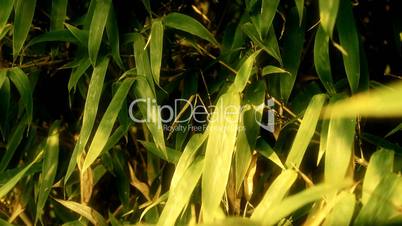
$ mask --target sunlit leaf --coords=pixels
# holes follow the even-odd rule
[[[120,68],[124,68],[122,60],[120,54],[120,42],[118,25],[114,6],[111,4],[110,10],[107,21],[106,26],[106,30],[107,34],[111,47],[112,56],[114,60]]]
[[[152,72],[152,73],[155,83],[159,85],[159,81],[161,66],[162,60],[163,44],[163,40],[164,28],[161,20],[154,20],[152,24],[151,32],[150,49],[150,61]]]
[[[97,61],[99,50],[99,49],[101,45],[103,34],[107,21],[112,2],[111,0],[96,0],[96,5],[93,14],[93,16],[89,30],[89,36],[88,45],[89,57],[91,61],[91,63],[95,66]]]
[[[183,209],[188,203],[193,191],[195,188],[201,176],[203,166],[204,166],[204,159],[196,159],[185,171],[181,178],[178,181],[176,186],[170,191],[168,200],[162,212],[157,225],[166,226],[171,226],[175,225],[175,222],[178,217]]]
[[[260,25],[261,33],[263,37],[262,37],[263,39],[268,32],[272,24],[272,22],[276,13],[276,11],[280,1],[278,0],[262,0],[261,14],[260,21],[261,19]]]
[[[66,184],[73,171],[75,167],[77,162],[77,158],[80,157],[89,139],[95,120],[98,109],[100,97],[102,92],[104,78],[109,64],[109,58],[103,58],[100,62],[94,69],[89,86],[83,114],[83,120],[79,138],[76,144],[68,166],[67,172],[64,180]]]
[[[295,181],[297,177],[297,173],[293,170],[285,170],[278,176],[276,178],[265,193],[262,199],[258,205],[254,210],[253,214],[251,215],[251,219],[257,221],[262,222],[266,218],[266,214],[276,208],[277,206],[287,194],[290,188]]]
[[[340,0],[319,0],[320,20],[320,22],[324,30],[328,35],[330,37],[332,37],[332,35],[335,24],[337,17],[338,9],[340,4]]]
[[[227,93],[222,95],[219,99],[214,112],[208,126],[209,136],[207,143],[205,155],[205,163],[202,181],[202,205],[205,221],[211,221],[215,216],[216,212],[217,212],[227,184],[233,152],[234,152],[240,109],[240,96],[236,93]]]
[[[341,192],[339,195],[337,203],[335,204],[330,213],[326,216],[323,226],[346,226],[350,225],[354,213],[356,200],[354,193],[345,192]]]
[[[388,174],[393,172],[394,164],[394,152],[390,150],[384,149],[380,149],[371,156],[369,164],[366,171],[363,183],[362,192],[362,202],[364,206],[373,194],[375,189],[378,185],[384,176]]]
[[[182,14],[173,12],[175,13],[169,13],[166,17],[165,16],[163,21],[166,26],[172,28],[180,30],[194,35],[200,38],[208,41],[217,46],[219,45],[219,44],[214,37],[214,35],[209,32],[202,24],[193,18],[189,16]]]
[[[305,112],[300,126],[297,132],[290,151],[286,160],[285,164],[289,169],[294,167],[299,168],[303,158],[306,150],[314,134],[316,127],[318,121],[320,116],[321,110],[327,97],[323,94],[318,94],[313,97],[310,102]]]
[[[105,220],[100,213],[99,213],[90,207],[87,206],[73,201],[69,201],[58,199],[54,199],[65,207],[79,214],[89,220],[92,224],[102,226],[106,226],[107,224]]]
[[[44,154],[42,166],[42,170],[39,187],[39,191],[37,200],[35,221],[37,221],[43,213],[43,209],[45,205],[47,199],[49,195],[54,182],[57,171],[58,164],[59,158],[59,133],[60,121],[55,121],[49,131],[49,135],[47,139]]]
[[[110,135],[119,112],[126,97],[134,81],[134,78],[126,78],[120,85],[117,91],[113,97],[106,111],[103,116],[101,121],[95,134],[83,164],[82,171],[85,171],[96,159],[101,153],[101,152],[105,146]]]

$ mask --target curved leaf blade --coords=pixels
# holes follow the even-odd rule
[[[35,10],[36,2],[36,0],[15,0],[14,4],[15,4],[14,28],[13,41],[13,53],[14,61],[22,49],[24,43],[27,38],[32,22]]]
[[[174,13],[176,12],[168,14],[165,18],[164,16],[164,24],[168,27],[183,31],[189,33],[207,41],[217,46],[220,44],[216,41],[216,40],[213,34],[208,31],[202,24],[193,18],[189,16],[179,13]]]

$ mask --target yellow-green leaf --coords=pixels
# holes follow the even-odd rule
[[[230,171],[232,156],[235,146],[236,136],[240,110],[240,97],[238,93],[224,93],[219,99],[216,105],[215,111],[213,113],[208,126],[209,136],[207,143],[205,155],[205,163],[202,181],[202,207],[204,215],[204,220],[208,221],[212,221],[218,211],[221,200],[225,191]]]
[[[152,73],[155,83],[159,85],[159,81],[161,66],[162,60],[163,44],[163,40],[164,28],[161,20],[154,20],[152,24],[151,32],[150,49],[150,61],[152,72]]]

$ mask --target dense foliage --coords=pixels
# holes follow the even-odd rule
[[[182,225],[398,225],[402,223],[402,194],[400,131],[402,127],[402,92],[401,73],[402,11],[390,1],[383,2],[340,0],[225,0],[164,1],[84,0],[0,0],[0,225],[108,225],[145,224],[165,226]],[[376,22],[375,17],[391,17],[388,21]]]

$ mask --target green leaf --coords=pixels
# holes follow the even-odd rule
[[[235,147],[236,136],[239,118],[240,108],[240,97],[238,93],[225,93],[218,100],[214,113],[213,113],[207,129],[209,132],[209,138],[206,146],[204,171],[202,181],[202,205],[204,216],[204,220],[208,221],[212,221],[219,209],[220,202],[225,191],[231,166],[232,155]]]
[[[34,160],[26,166],[20,171],[10,179],[2,186],[0,188],[0,199],[4,197],[10,191],[14,188],[14,187],[22,178],[27,172],[36,162],[40,160],[43,154],[43,152],[40,152]]]
[[[327,139],[327,145],[325,155],[325,181],[330,184],[337,184],[341,183],[345,180],[346,174],[349,168],[350,162],[352,160],[355,129],[356,123],[355,119],[335,119],[331,118],[329,124]]]
[[[0,3],[0,8],[2,9],[2,13],[0,15],[0,31],[2,31],[7,23],[8,20],[12,11],[13,7],[13,0],[1,0]]]
[[[84,57],[79,60],[79,62],[78,67],[74,68],[71,73],[70,78],[68,82],[68,92],[71,92],[72,88],[75,91],[76,86],[79,80],[82,76],[88,69],[91,65],[91,63],[88,57]]]
[[[89,36],[88,45],[89,57],[91,61],[91,62],[95,67],[97,59],[99,50],[101,44],[104,30],[106,25],[112,2],[112,0],[96,0],[96,3],[92,19],[89,30]]]
[[[90,207],[73,201],[69,201],[57,199],[54,199],[65,207],[75,212],[89,220],[92,224],[102,226],[106,226],[107,224],[105,220],[100,213],[99,213]]]
[[[350,117],[354,117],[358,115],[365,117],[395,117],[402,116],[402,101],[397,101],[402,95],[402,82],[392,83],[389,87],[383,87],[372,90],[370,92],[366,92],[355,95],[349,98],[344,99],[328,106],[327,107],[324,116],[326,118],[331,117],[335,118]]]
[[[171,148],[167,147],[166,148],[167,152],[166,154],[161,151],[156,145],[156,144],[152,142],[148,142],[140,140],[138,140],[147,150],[148,151],[154,155],[171,163],[176,164],[177,164],[179,160],[182,153],[181,152]],[[167,157],[166,155],[167,153]]]
[[[56,176],[59,158],[59,133],[60,121],[55,121],[49,131],[49,134],[47,139],[46,144],[42,166],[42,171],[40,179],[39,187],[39,191],[37,201],[35,223],[40,218],[43,213],[43,211],[46,201],[47,200],[51,190]]]
[[[355,220],[354,225],[358,226],[367,225],[400,225],[402,222],[400,211],[400,206],[402,206],[402,179],[400,175],[390,174],[386,174],[372,193],[372,194],[366,204],[363,206]]]
[[[14,3],[15,12],[14,21],[13,45],[13,53],[14,61],[22,49],[24,43],[27,38],[32,22],[33,17],[35,12],[36,0],[15,0]]]
[[[303,20],[303,16],[304,4],[304,0],[295,0],[295,2],[297,9],[299,17],[299,25],[301,25]]]
[[[351,90],[354,94],[357,90],[359,85],[360,75],[360,64],[359,41],[359,37],[354,19],[353,14],[351,3],[349,0],[341,0],[341,4],[340,6],[342,10],[339,11],[339,15],[337,23],[337,28],[341,46],[342,46],[347,53],[347,55],[342,55],[346,73]]]
[[[332,37],[332,35],[335,24],[337,17],[338,10],[340,2],[340,0],[319,0],[320,21],[321,24],[324,30],[328,35],[330,37]]]
[[[253,67],[255,59],[260,52],[261,51],[256,51],[246,59],[244,63],[241,66],[237,73],[234,81],[229,89],[229,92],[237,92],[241,93],[243,91],[246,86],[251,74]]]
[[[187,144],[176,165],[176,168],[170,183],[170,190],[173,191],[179,182],[183,177],[186,171],[194,161],[194,160],[196,156],[197,152],[208,136],[207,130],[204,134],[194,134],[190,139]]]
[[[120,85],[117,91],[113,97],[106,111],[103,116],[101,121],[95,134],[83,164],[82,171],[83,173],[92,164],[101,153],[106,144],[109,137],[111,133],[117,117],[123,104],[126,97],[134,81],[134,78],[126,78]]]
[[[202,171],[204,164],[204,160],[199,158],[198,158],[186,169],[182,176],[178,181],[176,185],[170,191],[168,200],[162,212],[157,225],[164,226],[173,226],[185,206],[189,204],[190,198],[201,176]]]
[[[256,149],[261,155],[270,160],[282,169],[285,169],[285,167],[282,162],[281,160],[275,151],[264,139],[260,138],[257,141],[256,145]]]
[[[27,127],[27,118],[24,114],[24,116],[17,125],[14,129],[15,130],[11,133],[7,143],[6,150],[1,159],[0,166],[0,172],[3,172],[8,166],[8,165],[15,153],[24,136],[24,132],[26,127]]]
[[[227,225],[234,226],[262,226],[262,224],[255,222],[247,218],[241,217],[227,217],[221,220],[218,220],[212,223],[204,224],[197,224],[200,226],[229,226]]]
[[[76,44],[81,44],[81,46],[87,48],[88,44],[89,34],[88,30],[81,30],[76,27],[69,24],[65,23],[66,27],[70,32],[70,33],[80,42]]]
[[[189,33],[207,41],[217,46],[219,46],[219,44],[214,37],[214,35],[207,30],[202,24],[193,18],[189,16],[182,14],[173,12],[173,13],[168,14],[163,20],[165,25],[168,27],[183,31]]]
[[[120,45],[118,24],[116,18],[115,10],[113,4],[111,6],[106,25],[106,30],[107,34],[111,47],[112,56],[117,65],[122,69],[124,68],[122,60],[120,54]]]
[[[94,69],[92,75],[91,80],[89,84],[86,101],[84,107],[83,120],[79,138],[76,144],[68,166],[67,172],[65,176],[64,183],[66,183],[71,175],[75,167],[77,162],[77,158],[80,157],[89,139],[95,120],[99,104],[100,97],[102,92],[103,84],[105,76],[109,63],[109,58],[105,57],[100,62]]]
[[[261,223],[266,218],[266,214],[275,209],[277,206],[287,194],[290,188],[297,179],[297,173],[293,170],[288,169],[283,171],[279,176],[278,175],[265,193],[262,199],[258,205],[254,210],[253,214],[251,215],[251,219]]]
[[[155,90],[150,61],[148,52],[146,49],[146,44],[144,38],[141,34],[135,32],[134,37],[134,54],[137,72],[138,75],[144,77],[148,83],[149,89],[150,87],[153,94],[150,96],[143,96],[146,97],[154,97],[155,95]],[[139,83],[141,83],[140,80]]]
[[[257,31],[254,25],[248,22],[244,24],[243,23],[242,28],[243,32],[257,45],[270,55],[276,59],[281,64],[282,64],[282,60],[280,54],[279,49],[274,30],[271,28],[269,31],[268,36],[265,42],[261,40]]]
[[[292,8],[286,22],[287,31],[284,36],[283,45],[284,52],[282,56],[284,69],[289,72],[290,76],[279,76],[281,97],[286,103],[290,96],[294,86],[298,73],[299,66],[301,61],[303,48],[304,44],[305,29],[305,25],[303,24],[300,25],[298,22],[298,18],[296,9]]]
[[[154,20],[152,24],[151,32],[150,49],[150,61],[152,73],[154,80],[157,85],[159,85],[159,81],[161,65],[162,61],[163,43],[163,40],[164,28],[161,20]]]
[[[66,16],[68,0],[53,0],[52,3],[52,8],[50,22],[51,22],[50,26],[50,30],[62,30],[64,27],[64,21]]]
[[[384,149],[380,149],[373,154],[370,159],[365,175],[363,183],[362,192],[362,197],[361,201],[364,206],[373,194],[373,192],[380,182],[384,176],[388,174],[393,172],[394,164],[394,152],[390,150]]]
[[[260,23],[260,27],[261,31],[260,32],[263,37],[261,38],[264,38],[268,32],[272,24],[272,22],[276,13],[276,11],[280,1],[278,0],[262,0]]]
[[[284,69],[282,68],[271,65],[267,65],[269,66],[265,66],[262,70],[261,75],[264,76],[272,74],[285,74],[290,75],[290,73]]]
[[[242,107],[241,117],[239,125],[239,128],[241,128],[238,133],[236,142],[235,161],[235,187],[237,193],[246,174],[252,159],[252,154],[255,148],[257,138],[259,135],[260,128],[259,124],[261,120],[264,106],[265,94],[265,87],[264,82],[261,80],[252,84],[247,90],[244,96]]]
[[[350,192],[342,191],[338,196],[340,197],[337,197],[338,201],[337,202],[325,219],[323,226],[349,226],[351,222],[354,212],[356,201],[355,195],[352,193],[348,193]]]
[[[336,92],[333,82],[332,77],[330,60],[329,51],[329,37],[325,32],[322,27],[323,26],[319,26],[319,30],[318,28],[315,38],[314,49],[314,62],[315,68],[320,79],[325,88],[330,95],[334,95]]]
[[[265,225],[274,225],[280,220],[289,215],[298,209],[310,203],[320,199],[326,195],[330,193],[334,192],[341,188],[345,186],[345,182],[341,185],[335,186],[327,184],[322,184],[311,187],[304,190],[296,194],[286,198],[265,213],[264,217],[261,222]]]
[[[37,36],[32,39],[27,45],[28,46],[32,46],[39,43],[48,42],[67,42],[76,44],[80,44],[80,40],[79,40],[68,30],[57,30],[55,31],[50,31]]]
[[[2,83],[2,86],[0,86],[0,131],[3,137],[3,139],[7,136],[9,127],[8,128],[9,123],[8,119],[9,115],[10,104],[11,96],[10,81],[8,77],[6,76],[7,72],[6,70],[1,70],[0,73],[0,77],[4,75],[4,79]]]
[[[33,91],[29,79],[22,69],[18,68],[19,67],[15,67],[11,70],[10,70],[8,74],[9,78],[14,85],[17,89],[21,97],[21,100],[26,110],[28,120],[28,124],[30,124],[32,120],[33,108],[33,98],[32,100]]]
[[[303,118],[294,140],[292,146],[285,163],[286,167],[291,168],[295,167],[298,169],[301,163],[304,156],[306,150],[315,132],[316,126],[320,116],[321,110],[323,106],[326,99],[326,95],[322,94],[318,94],[313,97],[310,102],[306,110]]]

